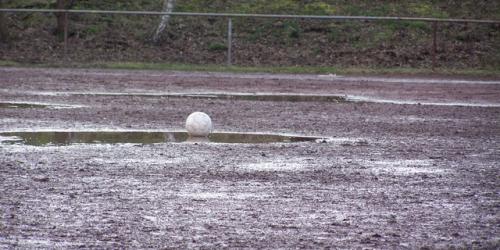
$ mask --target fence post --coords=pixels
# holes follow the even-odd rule
[[[231,63],[232,53],[232,18],[228,18],[228,22],[227,45],[227,66],[231,66],[232,62]]]
[[[64,54],[65,58],[67,56],[68,38],[68,15],[69,15],[67,11],[65,11],[64,14]]]
[[[433,24],[433,40],[432,57],[432,70],[436,70],[435,69],[437,66],[437,30],[437,22],[434,21]]]

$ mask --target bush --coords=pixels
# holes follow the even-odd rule
[[[217,42],[213,42],[208,45],[208,50],[214,52],[224,51],[228,48],[226,44]]]
[[[322,2],[313,2],[315,3],[310,3],[305,5],[304,8],[305,14],[314,15],[333,15],[336,13],[336,9],[332,6],[329,4]]]

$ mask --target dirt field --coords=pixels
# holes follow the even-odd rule
[[[193,111],[204,111],[212,117],[216,131],[280,133],[330,137],[326,143],[311,142],[256,144],[201,143],[115,144],[85,144],[33,146],[0,142],[0,248],[324,248],[448,248],[453,247],[500,248],[500,79],[473,80],[400,77],[354,77],[297,75],[267,75],[108,70],[0,68],[0,102],[25,102],[35,104],[55,104],[44,108],[18,108],[0,107],[0,132],[15,131],[159,131],[182,130],[185,118]],[[300,102],[176,97],[170,94],[206,94],[277,93],[346,96],[346,102],[304,101]]]

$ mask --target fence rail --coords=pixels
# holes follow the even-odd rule
[[[206,13],[184,12],[168,12],[146,11],[126,11],[104,10],[83,10],[61,9],[0,9],[0,12],[27,12],[50,13],[63,13],[96,14],[112,14],[135,15],[161,15],[184,16],[194,16],[217,17],[244,17],[267,18],[290,19],[310,19],[333,20],[352,20],[371,21],[382,20],[405,21],[443,22],[466,23],[479,23],[500,24],[500,20],[463,19],[438,18],[418,17],[403,17],[383,16],[379,17],[373,16],[339,16],[333,15],[329,16],[313,15],[291,15],[269,14],[250,14],[228,13]]]
[[[68,14],[90,14],[113,15],[153,15],[160,16],[164,15],[179,16],[217,17],[228,18],[228,28],[227,41],[228,45],[227,58],[227,64],[231,66],[232,44],[232,18],[262,18],[285,19],[299,19],[322,20],[351,21],[403,21],[426,22],[432,23],[433,30],[432,34],[433,38],[432,41],[433,51],[432,55],[433,59],[433,68],[436,68],[437,33],[438,23],[466,23],[489,24],[500,24],[500,20],[470,19],[438,18],[418,17],[372,16],[339,16],[333,15],[329,16],[313,15],[292,15],[270,14],[251,14],[229,13],[206,13],[184,12],[169,12],[147,11],[127,11],[105,10],[85,10],[63,9],[8,9],[2,8],[0,12],[19,13],[65,13],[64,45],[64,51],[67,52]]]

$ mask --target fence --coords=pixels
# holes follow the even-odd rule
[[[190,16],[227,18],[228,23],[227,38],[227,64],[232,65],[232,35],[233,31],[232,22],[232,18],[262,18],[285,19],[299,19],[322,20],[365,21],[401,21],[428,22],[432,23],[432,67],[436,68],[437,41],[438,23],[466,23],[489,24],[500,24],[500,20],[457,19],[443,18],[409,17],[386,17],[364,16],[327,16],[305,15],[287,15],[265,14],[248,14],[226,13],[203,13],[181,12],[166,12],[144,11],[120,11],[98,10],[81,10],[59,9],[0,9],[0,12],[8,12],[13,13],[17,12],[46,13],[64,13],[65,22],[64,31],[64,53],[67,54],[68,40],[68,17],[71,13],[76,14],[127,15],[151,15],[160,16],[164,15],[177,16]]]

